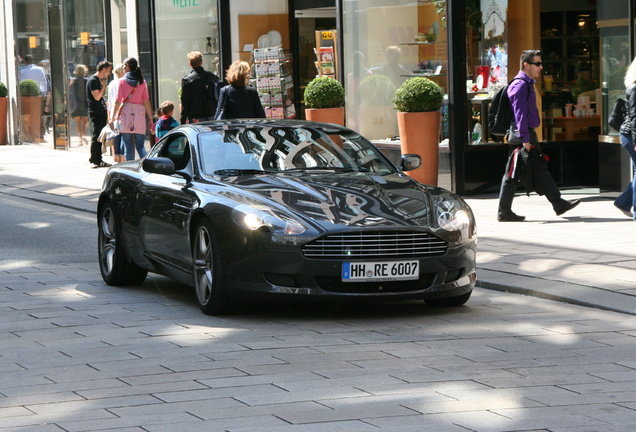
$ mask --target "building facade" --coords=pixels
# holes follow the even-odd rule
[[[491,95],[517,73],[519,53],[530,47],[544,50],[544,76],[537,85],[543,121],[540,136],[555,162],[551,168],[561,186],[583,186],[616,191],[632,173],[621,151],[616,132],[608,128],[606,120],[617,94],[625,92],[620,77],[634,56],[634,0],[544,1],[514,2],[506,0],[239,0],[11,0],[2,5],[0,27],[9,36],[0,48],[0,79],[9,89],[9,143],[40,139],[29,122],[35,114],[25,114],[26,101],[20,92],[20,73],[28,57],[45,70],[51,84],[42,109],[43,139],[53,141],[55,148],[64,149],[80,144],[77,123],[70,110],[72,96],[69,85],[81,64],[91,75],[104,58],[116,64],[130,56],[136,57],[149,84],[153,106],[170,99],[178,107],[180,80],[190,71],[186,55],[196,49],[204,54],[204,67],[221,76],[232,61],[242,59],[258,64],[264,50],[276,50],[275,72],[254,83],[267,95],[268,116],[303,118],[302,92],[315,75],[330,75],[342,82],[346,90],[346,123],[392,155],[399,154],[399,132],[391,99],[397,87],[411,76],[425,76],[439,84],[445,93],[440,132],[440,185],[464,194],[497,190],[508,146],[488,134],[486,121]]]

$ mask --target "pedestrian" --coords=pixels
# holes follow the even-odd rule
[[[219,88],[220,84],[218,76],[211,72],[205,71],[202,65],[203,55],[198,51],[192,51],[187,56],[192,71],[182,79],[181,90],[181,115],[180,120],[181,124],[194,123],[213,119],[215,109],[217,105]]]
[[[633,167],[636,169],[636,91],[636,57],[630,65],[624,77],[624,83],[626,87],[626,100],[625,117],[620,129],[620,140],[622,145],[628,153],[633,163]],[[614,202],[614,205],[627,216],[636,220],[636,211],[632,212],[636,198],[636,177],[634,177],[627,187],[617,198]]]
[[[108,113],[104,97],[105,92],[107,88],[107,80],[112,70],[112,63],[104,60],[98,63],[96,73],[87,80],[86,87],[86,95],[88,103],[88,114],[92,127],[90,162],[92,168],[107,167],[112,165],[102,160],[102,144],[99,139],[100,134],[102,130],[108,123]]]
[[[511,82],[507,91],[514,117],[508,136],[509,143],[520,146],[510,147],[510,154],[505,173],[502,180],[499,198],[498,215],[497,219],[501,222],[516,222],[525,220],[525,216],[516,215],[512,210],[512,204],[519,181],[524,184],[527,193],[535,191],[540,195],[545,195],[552,205],[557,217],[577,206],[581,200],[563,200],[555,182],[547,167],[548,157],[541,152],[535,130],[540,124],[540,119],[536,103],[536,96],[534,86],[537,78],[541,76],[542,66],[542,53],[538,50],[526,50],[521,54],[520,63],[520,70],[515,78],[521,78]]]
[[[108,85],[108,99],[107,103],[108,107],[109,123],[112,123],[115,113],[114,108],[117,97],[118,86],[118,82],[124,75],[124,65],[120,63],[113,68],[113,73],[115,77]],[[113,144],[114,162],[119,163],[125,161],[123,146],[120,133],[113,137]]]
[[[174,110],[174,106],[173,102],[169,101],[164,101],[161,105],[160,109],[161,115],[157,121],[155,131],[155,135],[157,139],[161,138],[165,135],[171,130],[178,126],[179,126],[179,122],[175,119],[172,116]]]
[[[237,60],[230,65],[226,72],[226,81],[230,84],[221,90],[214,119],[253,118],[267,118],[257,90],[253,87],[248,86],[250,75],[251,67],[249,63],[245,61]]]
[[[151,133],[154,137],[154,141],[155,145],[159,140],[159,136],[158,138],[156,134],[156,129],[157,123],[162,115],[162,109],[160,106],[156,111],[154,116],[153,119],[154,121],[152,125]]]
[[[88,80],[85,77],[87,70],[86,66],[79,64],[74,68],[74,75],[69,85],[69,102],[71,113],[71,117],[75,120],[76,128],[79,140],[79,146],[82,146],[88,143],[85,137],[87,135],[88,115],[88,106],[86,94],[86,84]]]
[[[125,74],[118,82],[117,98],[114,107],[115,115],[114,119],[119,120],[121,137],[123,142],[125,159],[129,161],[134,159],[135,147],[140,158],[144,157],[147,153],[144,147],[146,132],[152,129],[153,115],[147,85],[135,58],[130,57],[123,61]]]
[[[36,81],[40,89],[41,105],[41,111],[43,114],[47,112],[47,100],[50,100],[50,86],[44,68],[33,64],[34,60],[33,55],[27,54],[24,58],[25,66],[21,68],[19,73],[20,77],[20,82],[29,79]],[[44,136],[44,122],[40,121],[40,140],[42,140]]]

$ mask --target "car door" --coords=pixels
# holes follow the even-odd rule
[[[139,202],[141,221],[140,230],[145,252],[149,259],[162,266],[174,267],[187,272],[191,271],[191,254],[188,229],[190,214],[198,204],[197,196],[188,190],[188,181],[182,176],[177,174],[169,175],[145,173],[139,193]],[[192,167],[191,154],[188,137],[182,133],[173,133],[160,143],[161,147],[156,156],[169,158],[174,162],[176,170],[186,170]]]

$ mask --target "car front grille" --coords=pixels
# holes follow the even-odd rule
[[[305,258],[332,260],[344,259],[348,260],[355,259],[403,259],[443,256],[447,250],[447,242],[427,232],[389,231],[361,231],[331,235],[313,240],[301,248]]]

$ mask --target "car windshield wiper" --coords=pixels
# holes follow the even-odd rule
[[[283,172],[292,172],[315,171],[327,171],[348,172],[367,172],[371,171],[368,168],[364,167],[352,168],[354,167],[306,167],[302,168],[295,168],[283,170]]]
[[[240,175],[263,174],[268,174],[273,172],[269,171],[254,169],[242,169],[234,168],[232,169],[225,169],[217,170],[212,174],[219,175],[237,176]]]

